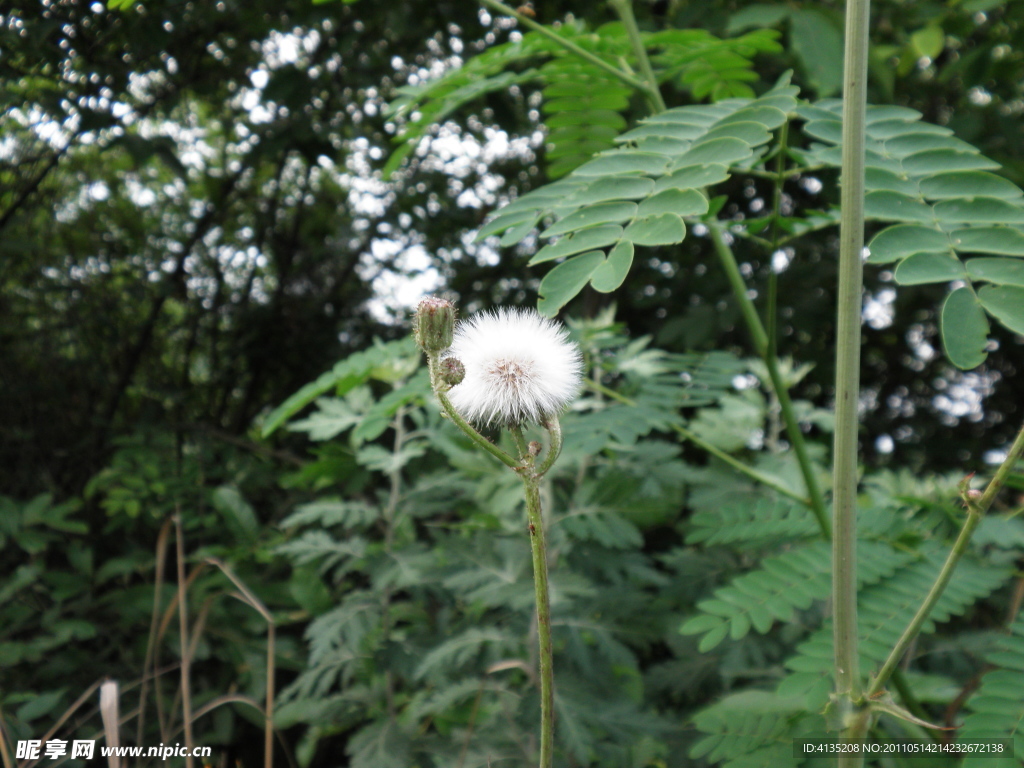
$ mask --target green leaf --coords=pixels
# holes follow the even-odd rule
[[[743,8],[730,16],[726,29],[726,34],[734,34],[750,28],[774,27],[790,15],[790,9],[787,5],[769,4],[755,4]]]
[[[632,241],[636,245],[654,246],[659,245],[669,245],[681,242],[685,236],[685,224],[680,216],[670,213],[664,213],[654,216],[638,219],[628,226],[623,234],[623,239]]]
[[[896,282],[902,285],[912,285],[945,282],[966,278],[964,265],[955,257],[945,253],[916,253],[905,259],[897,266],[894,275]]]
[[[625,221],[633,218],[637,213],[637,204],[632,202],[607,202],[586,207],[575,212],[557,222],[541,233],[542,237],[548,238],[575,231],[594,227],[600,225]]]
[[[875,167],[867,167],[865,171],[865,185],[868,190],[887,190],[911,196],[917,196],[920,190],[918,184],[905,177],[891,171]]]
[[[955,230],[950,236],[957,250],[961,252],[1003,254],[1013,256],[1024,256],[1024,232],[1014,228],[1004,227],[978,227],[972,228]]]
[[[993,198],[976,198],[968,199],[947,200],[937,203],[933,206],[936,217],[945,222],[954,223],[1001,224],[1016,223],[1024,223],[1024,207],[1010,203],[1005,200]]]
[[[941,54],[945,46],[945,35],[941,27],[937,25],[929,25],[911,34],[911,46],[917,58],[926,57],[930,59],[935,59]]]
[[[1017,334],[1024,335],[1024,287],[1014,286],[984,286],[979,292],[979,298],[981,303],[987,311],[995,317],[1006,327]]]
[[[870,252],[869,263],[881,264],[893,262],[919,252],[944,252],[950,249],[949,236],[935,229],[913,225],[895,225],[887,228],[878,234],[870,241],[868,247]],[[1022,246],[1024,246],[1024,236],[1022,236]]]
[[[903,158],[901,162],[903,168],[906,172],[918,175],[928,175],[945,172],[972,170],[991,170],[1000,168],[999,164],[979,154],[951,149],[932,149],[911,154]]]
[[[244,539],[253,540],[259,532],[259,524],[253,509],[236,488],[232,486],[219,486],[213,493],[212,497],[213,505],[224,514],[231,528]]]
[[[582,206],[614,200],[626,200],[642,198],[652,193],[656,183],[651,179],[644,177],[618,177],[602,178],[579,190],[567,199],[565,202]]]
[[[616,151],[600,156],[576,169],[575,174],[579,176],[600,176],[624,174],[660,174],[665,172],[669,163],[669,158],[664,155],[634,151]]]
[[[966,265],[967,272],[974,280],[982,280],[1002,285],[1019,286],[1024,286],[1024,262],[1003,258],[976,258],[968,261]]]
[[[704,195],[693,189],[668,189],[646,199],[640,204],[637,217],[645,217],[665,213],[673,213],[680,216],[701,216],[708,212],[708,202]]]
[[[509,247],[519,242],[529,234],[534,228],[536,224],[536,217],[532,217],[519,224],[508,229],[502,236],[499,242],[500,246],[505,247]]]
[[[752,154],[750,146],[745,142],[739,139],[726,137],[712,140],[696,145],[673,162],[672,170],[698,165],[715,164],[729,166],[746,159]]]
[[[986,349],[989,326],[981,303],[969,287],[964,286],[953,291],[947,298],[941,313],[941,331],[947,358],[960,369],[967,370],[979,366],[987,357]]]
[[[930,222],[935,218],[932,208],[918,199],[894,192],[884,191],[872,191],[865,194],[865,216],[869,218],[886,221],[905,221]]]
[[[724,165],[716,164],[696,165],[685,167],[659,179],[655,184],[654,191],[656,193],[669,189],[698,189],[718,183],[729,178],[728,168]]]
[[[1019,198],[1024,194],[1016,185],[1004,178],[991,173],[979,171],[962,171],[934,175],[923,178],[919,181],[921,193],[926,197],[932,199],[942,199],[979,197],[1000,198],[1009,200]]]
[[[564,236],[556,242],[546,246],[536,253],[528,263],[529,266],[560,258],[581,252],[610,245],[621,239],[623,230],[620,225],[607,225],[584,230]]]
[[[829,16],[815,9],[806,9],[793,12],[790,17],[791,43],[794,52],[800,60],[811,82],[821,96],[829,96],[839,91],[842,85],[843,40],[841,30]]]
[[[617,289],[624,281],[632,264],[634,252],[633,242],[628,241],[621,241],[613,248],[605,261],[598,266],[591,277],[591,284],[594,289],[603,293],[608,293]]]
[[[735,138],[751,146],[758,146],[770,141],[771,135],[764,125],[759,122],[744,120],[729,120],[708,131],[705,137],[701,139],[700,144],[720,138]]]
[[[578,294],[588,282],[595,271],[604,262],[604,253],[600,251],[591,251],[572,258],[552,269],[543,279],[539,287],[540,300],[538,304],[538,311],[545,316],[553,317],[559,309]]]

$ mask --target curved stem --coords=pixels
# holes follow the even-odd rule
[[[560,454],[563,442],[562,433],[559,421],[556,416],[549,416],[543,424],[549,435],[550,440],[548,449],[544,459],[535,472],[536,475],[539,479],[545,475],[557,459]]]
[[[831,529],[823,496],[814,471],[802,432],[785,383],[779,370],[777,358],[770,352],[768,335],[747,292],[747,287],[739,270],[734,254],[724,238],[719,221],[708,221],[707,225],[717,254],[723,266],[751,335],[756,352],[764,361],[786,425],[787,434],[793,446],[808,493],[811,507],[823,535],[827,540],[831,535]]]
[[[432,387],[446,415],[475,443],[510,468],[517,469],[520,465],[518,461],[484,437],[458,414],[445,392],[445,387],[440,380],[437,370],[438,364],[438,359],[436,355],[428,355],[428,363]]]
[[[959,561],[967,549],[971,537],[1024,451],[1024,427],[1021,428],[1008,454],[976,504],[967,499],[967,517],[940,573],[921,606],[911,620],[876,676],[869,685],[866,694],[869,698],[881,692],[909,645],[915,638],[948,584]]]

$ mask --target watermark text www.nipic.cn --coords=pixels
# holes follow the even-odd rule
[[[40,740],[20,740],[17,744],[17,759],[36,760],[46,758],[54,760],[64,757],[89,760],[95,758],[95,740],[77,740],[71,741],[56,739],[51,739],[44,742]],[[174,757],[188,757],[190,752],[188,748],[178,743],[167,745],[162,744],[158,746],[146,747],[100,747],[100,757],[154,757],[163,760]],[[208,747],[194,747],[191,751],[191,756],[199,758],[210,757],[213,749]]]

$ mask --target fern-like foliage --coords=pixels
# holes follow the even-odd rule
[[[599,67],[573,55],[555,41],[531,31],[517,41],[495,46],[435,80],[416,86],[399,88],[399,97],[389,105],[389,114],[397,119],[417,115],[406,124],[384,171],[390,174],[406,158],[430,126],[447,117],[450,113],[488,93],[508,90],[513,85],[534,82],[541,86],[544,101],[541,108],[548,133],[548,177],[558,179],[599,152],[612,147],[617,135],[627,126],[625,117],[633,92],[629,86]],[[754,95],[747,83],[758,79],[751,60],[759,52],[780,50],[773,30],[759,30],[728,40],[719,39],[702,29],[641,34],[645,47],[651,55],[660,82],[672,82],[698,99]],[[614,66],[626,64],[636,72],[635,57],[622,23],[610,23],[591,31],[580,21],[569,21],[550,30]],[[509,235],[509,245],[520,238]]]
[[[820,735],[825,729],[824,717],[806,713],[799,701],[788,700],[766,691],[746,691],[729,696],[698,713],[693,719],[694,726],[704,735],[690,750],[690,758],[702,758],[711,763],[721,764],[727,768],[783,768],[800,765],[801,759],[794,756],[793,739],[812,734]]]
[[[767,498],[757,501],[754,505],[734,504],[717,509],[695,512],[690,519],[690,529],[686,538],[687,543],[708,546],[730,545],[740,550],[756,550],[785,541],[811,538],[821,531],[807,507],[784,500]]]
[[[973,368],[985,361],[989,315],[1016,334],[1024,333],[1024,264],[1017,257],[1024,256],[1024,192],[1008,180],[993,173],[1000,166],[954,135],[951,129],[922,122],[919,112],[902,107],[872,106],[867,111],[865,215],[872,220],[897,223],[879,232],[869,243],[869,262],[879,264],[896,263],[894,279],[902,285],[963,282],[946,297],[940,318],[946,355],[958,368]],[[802,131],[817,140],[802,157],[810,165],[840,166],[841,100],[830,99],[798,107],[797,114],[806,121]],[[963,259],[980,253],[986,256]]]
[[[702,652],[715,647],[728,635],[735,641],[744,637],[752,628],[762,634],[767,633],[775,621],[791,622],[797,609],[806,610],[817,600],[823,600],[829,596],[831,565],[831,545],[823,541],[815,541],[801,546],[795,546],[780,555],[764,559],[757,570],[738,577],[728,586],[717,589],[712,599],[699,602],[697,606],[701,613],[685,622],[680,630],[684,634],[703,634],[699,647]],[[861,541],[858,546],[858,582],[861,587],[886,579],[911,558],[909,554],[893,550],[889,544],[883,542]]]
[[[539,310],[552,315],[588,285],[606,293],[620,287],[630,270],[636,246],[672,245],[684,240],[688,222],[710,215],[706,188],[757,167],[767,152],[772,132],[788,120],[800,120],[810,143],[806,149],[790,148],[787,153],[809,170],[840,167],[841,102],[834,99],[797,104],[797,90],[784,80],[758,99],[729,99],[713,105],[676,108],[654,116],[616,139],[621,148],[600,154],[564,178],[510,203],[479,231],[478,238],[504,233],[502,244],[511,244],[538,226],[541,238],[551,241],[535,254],[529,264],[560,261],[541,281]],[[990,316],[1014,333],[1024,333],[1024,263],[1017,257],[1024,256],[1024,191],[992,172],[999,166],[953,135],[951,129],[922,122],[920,114],[907,108],[869,107],[867,121],[866,217],[889,224],[869,242],[871,263],[896,263],[895,280],[901,284],[952,283],[939,317],[947,358],[960,368],[973,368],[985,361]],[[837,222],[835,209],[806,219],[779,222],[791,237]],[[736,234],[753,236],[771,217],[735,227]]]
[[[541,223],[541,238],[554,240],[534,254],[531,265],[566,258],[546,275],[540,286],[540,312],[552,315],[589,283],[598,291],[611,292],[620,286],[631,267],[635,246],[671,245],[683,241],[686,231],[685,219],[696,219],[708,213],[710,204],[701,189],[729,178],[731,166],[748,166],[764,153],[773,131],[787,121],[787,114],[796,108],[798,90],[785,79],[759,99],[730,99],[713,105],[684,107],[668,111],[645,120],[642,125],[618,137],[621,148],[601,155],[576,169],[572,175],[526,195],[502,209],[496,218],[479,230],[478,240],[511,229],[526,231]]]
[[[933,584],[945,560],[946,551],[938,546],[927,546],[918,559],[897,569],[890,577],[860,592],[858,601],[859,647],[862,672],[866,675],[881,665]],[[921,636],[935,632],[936,626],[963,612],[1003,584],[1009,574],[1009,568],[966,556],[959,564],[950,582],[921,630]],[[779,691],[784,695],[809,694],[808,705],[812,708],[824,705],[831,683],[829,676],[834,661],[832,628],[830,620],[798,647],[798,653],[786,661],[785,666],[794,673],[781,683]]]
[[[1024,618],[1019,618],[1011,627],[1010,633],[996,641],[994,650],[986,655],[986,661],[997,668],[984,674],[979,688],[967,703],[969,713],[957,735],[960,741],[983,739],[1011,739],[1014,753],[998,758],[967,757],[964,762],[964,768],[979,768],[984,765],[993,768],[1007,768],[1020,765],[1020,756],[1024,755],[1024,668]]]

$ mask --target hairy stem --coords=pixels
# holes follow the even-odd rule
[[[718,221],[710,221],[708,225],[715,249],[732,288],[753,341],[756,352],[764,361],[783,416],[789,438],[793,446],[807,490],[811,508],[823,535],[827,540],[831,534],[825,502],[813,468],[803,435],[785,383],[780,372],[776,356],[771,353],[768,335],[747,292],[747,288],[732,251],[725,239]]]
[[[520,447],[520,458],[523,464],[519,472],[524,484],[534,579],[538,634],[539,670],[541,693],[541,720],[539,768],[551,768],[553,760],[554,708],[553,652],[552,646],[549,586],[545,532],[541,509],[540,486],[541,475],[534,470],[534,457],[530,454],[520,427],[514,424],[510,429],[516,445]],[[552,433],[553,444],[549,451],[554,448],[555,437]]]

